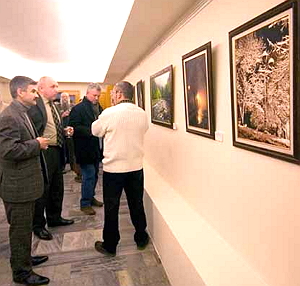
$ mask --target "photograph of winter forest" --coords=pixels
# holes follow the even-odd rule
[[[151,121],[156,124],[171,128],[173,127],[173,69],[172,65],[171,65],[150,77],[150,86],[151,108]]]
[[[190,52],[182,57],[184,85],[185,101],[186,125],[186,131],[192,133],[205,136],[214,139],[213,109],[211,65],[211,42],[210,42]]]
[[[293,47],[294,35],[292,19],[292,7],[283,11],[279,9],[269,11],[257,18],[229,33],[230,41],[232,103],[234,145],[269,155],[286,159],[294,159],[294,105],[293,82],[294,77],[293,72]]]

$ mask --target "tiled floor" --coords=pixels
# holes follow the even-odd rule
[[[103,208],[95,208],[97,214],[94,216],[86,216],[79,210],[80,184],[75,182],[73,172],[70,171],[64,175],[65,181],[65,193],[64,200],[63,217],[68,218],[74,218],[75,224],[65,227],[48,228],[54,236],[53,241],[43,241],[33,237],[33,255],[48,255],[50,260],[34,269],[37,273],[49,277],[51,281],[49,286],[146,286],[170,286],[168,279],[159,258],[154,249],[151,243],[145,250],[141,251],[137,250],[133,238],[134,229],[131,224],[126,200],[123,196],[121,203],[119,220],[121,236],[121,240],[117,250],[117,256],[113,258],[104,256],[94,250],[94,242],[102,238],[103,218]],[[8,225],[6,222],[6,217],[1,199],[0,202],[0,285],[5,286],[20,285],[12,282],[9,260]],[[101,183],[102,179],[100,174],[99,183],[97,187],[96,197],[102,201]]]

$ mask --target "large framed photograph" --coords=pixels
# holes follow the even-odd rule
[[[173,80],[173,66],[171,65],[156,73],[150,77],[150,88],[151,110],[151,122],[155,124],[161,125],[169,128],[173,128],[174,108]]]
[[[142,80],[138,81],[140,82],[137,82],[136,86],[136,90],[137,100],[138,106],[145,110],[145,106],[144,91],[144,84]]]
[[[182,57],[183,72],[185,103],[186,127],[186,131],[213,139],[215,138],[214,111],[212,83],[212,74],[211,51],[211,42],[210,42],[190,52]]]
[[[299,163],[299,95],[299,40],[298,36],[299,32],[299,0],[284,2],[252,20],[237,28],[229,33],[231,74],[231,92],[232,112],[233,142],[234,146],[295,163]]]

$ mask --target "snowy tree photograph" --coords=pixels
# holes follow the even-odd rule
[[[293,158],[294,152],[294,97],[293,90],[294,77],[293,72],[294,60],[294,35],[292,17],[292,8],[287,9],[283,6],[285,10],[273,9],[229,33],[230,38],[232,103],[234,140],[234,146],[245,148],[251,146],[250,150],[273,156],[279,153],[285,154]]]

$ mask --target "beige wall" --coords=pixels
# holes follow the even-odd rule
[[[300,191],[300,166],[234,147],[232,143],[228,32],[282,2],[278,0],[255,0],[249,1],[213,0],[209,5],[171,38],[145,59],[125,79],[135,83],[141,79],[145,80],[146,108],[150,120],[149,94],[150,90],[149,76],[173,63],[174,68],[175,96],[175,119],[178,129],[172,130],[151,124],[145,143],[145,185],[149,197],[146,201],[150,232],[171,280],[173,286],[182,285],[197,286],[203,282],[210,286],[243,286],[247,285],[300,286],[300,275],[297,270],[300,264]],[[214,85],[216,113],[216,129],[224,132],[224,142],[219,142],[185,132],[184,97],[181,56],[204,44],[212,40]],[[179,262],[181,251],[185,254],[199,275],[197,282],[185,284],[176,280],[176,273],[185,271]],[[168,238],[171,234],[178,241],[178,246],[170,247]],[[164,224],[168,226],[170,233],[166,234]],[[172,252],[177,254],[170,260]],[[156,219],[163,222],[156,224]]]
[[[82,99],[83,96],[85,96],[88,83],[73,83],[59,82],[59,90],[76,90],[80,91],[80,95]],[[11,100],[11,98],[9,90],[9,83],[6,83],[0,82],[0,93],[2,94],[3,100],[3,101],[8,102],[12,101]],[[106,85],[102,85],[102,91],[105,91],[106,89]]]
[[[10,95],[8,83],[4,83],[0,82],[0,94],[1,92],[3,102],[9,103],[11,100],[11,95]]]
[[[85,96],[88,83],[71,83],[59,82],[59,90],[79,90],[80,92],[80,96],[81,98]]]

